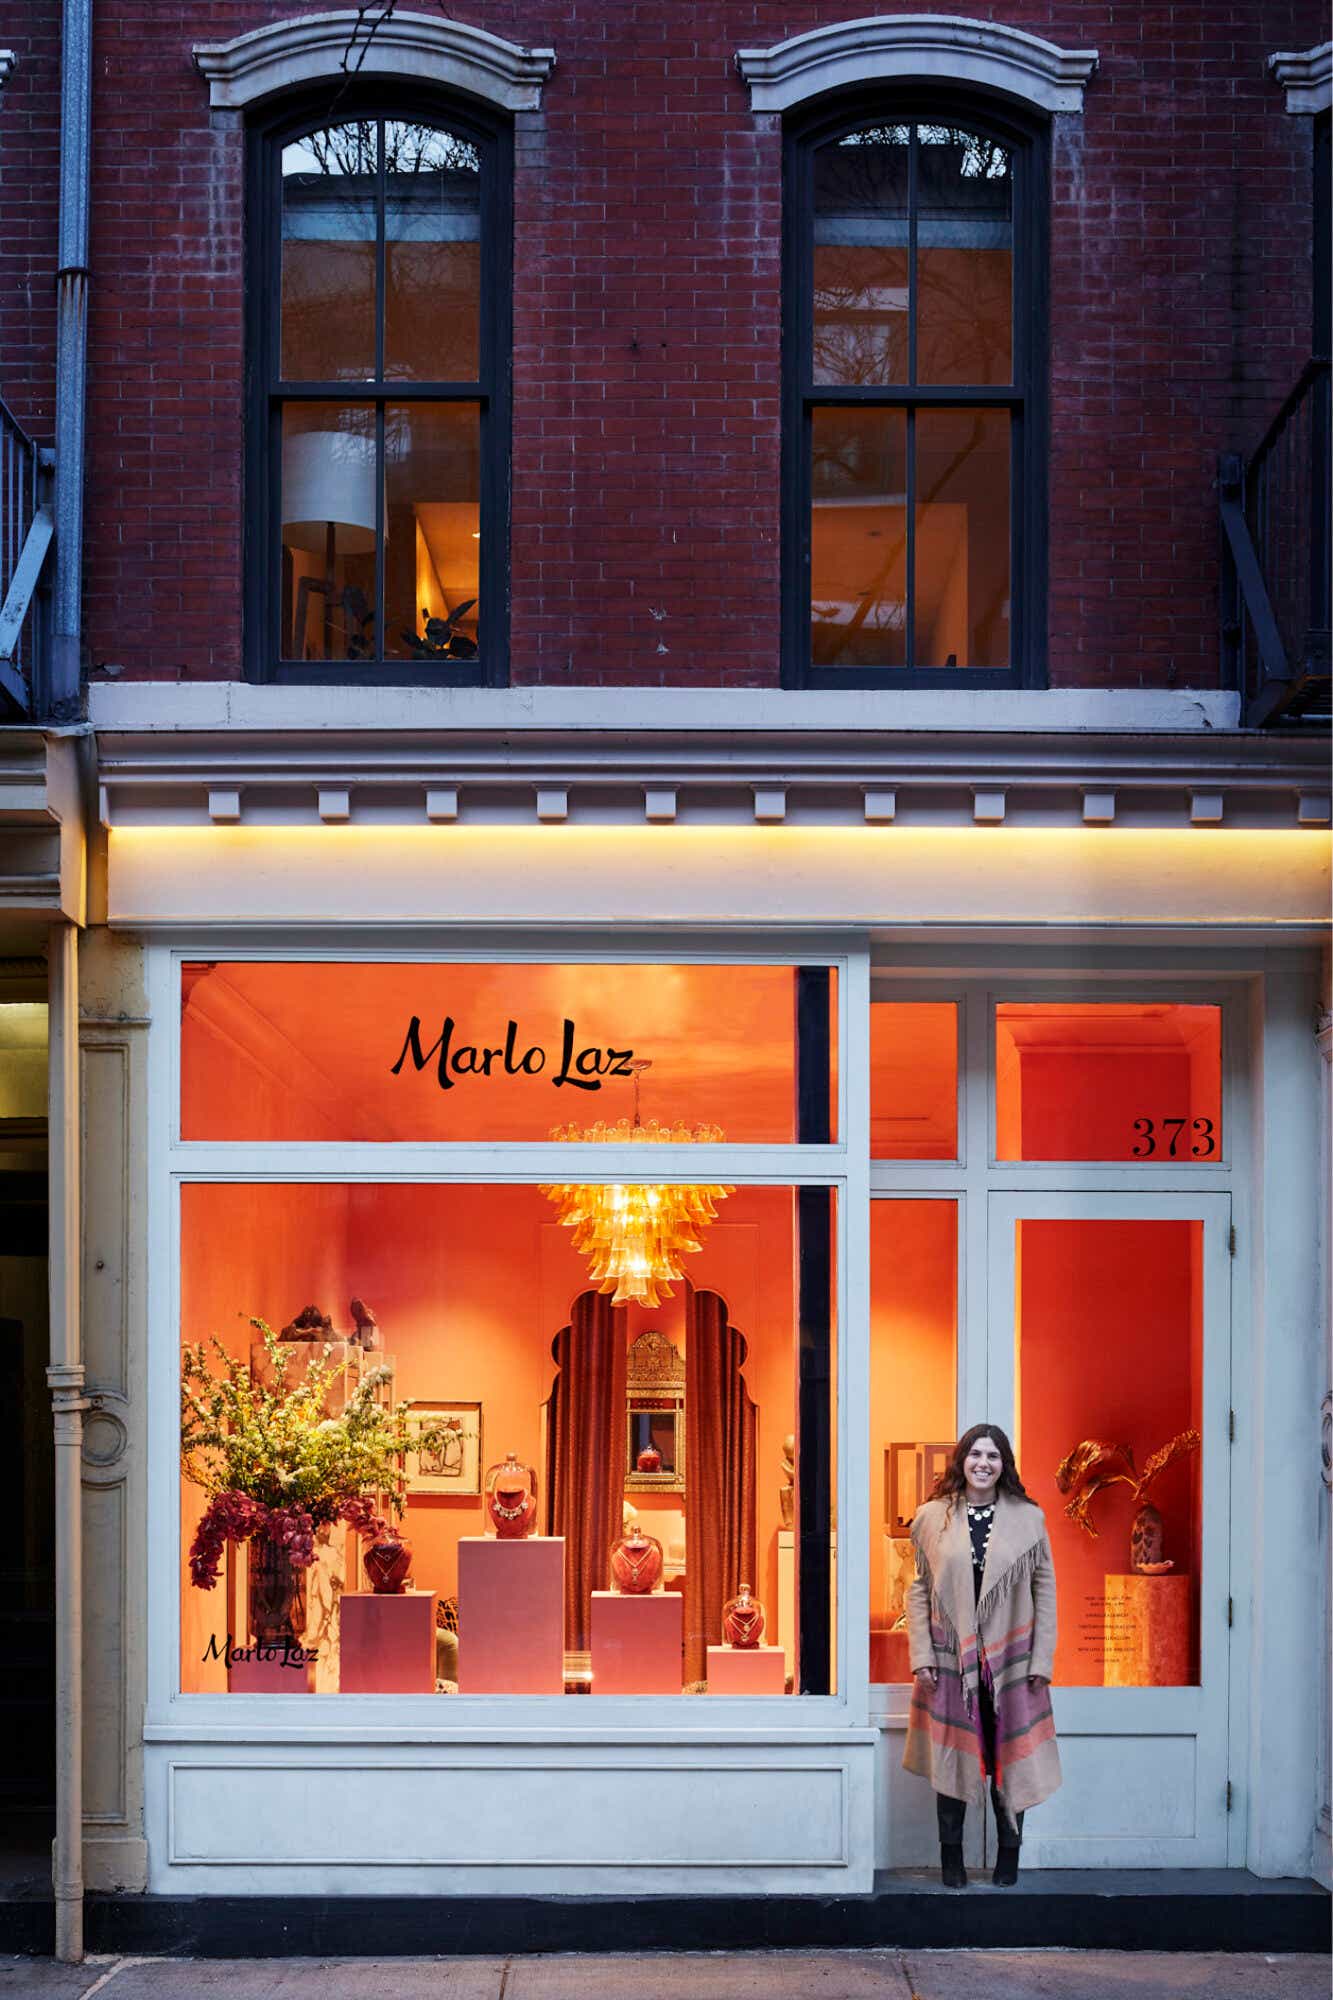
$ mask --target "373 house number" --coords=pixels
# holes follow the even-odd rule
[[[1163,1157],[1174,1159],[1187,1156],[1199,1159],[1208,1158],[1216,1153],[1214,1121],[1206,1117],[1171,1117],[1156,1120],[1145,1116],[1133,1120],[1133,1129],[1137,1137],[1131,1149],[1134,1157],[1147,1158],[1159,1153]]]

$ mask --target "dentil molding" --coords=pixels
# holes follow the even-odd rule
[[[950,16],[900,14],[825,25],[764,49],[738,50],[736,66],[750,89],[753,111],[784,112],[832,90],[878,81],[935,80],[993,89],[1047,112],[1080,112],[1085,88],[1098,63],[1096,50],[1069,50],[1001,22]]]
[[[355,9],[300,16],[271,23],[223,43],[194,45],[194,64],[208,83],[212,108],[244,109],[264,99],[313,82],[365,77],[391,77],[460,91],[509,112],[539,109],[542,85],[555,65],[554,49],[526,49],[472,25],[434,15],[397,11],[375,24],[366,24]]]

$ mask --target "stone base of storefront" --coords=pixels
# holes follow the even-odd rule
[[[1032,1871],[1014,1889],[997,1889],[979,1872],[967,1892],[946,1891],[927,1873],[884,1873],[869,1896],[702,1897],[197,1897],[154,1895],[90,1895],[85,1902],[85,1949],[94,1954],[154,1954],[211,1958],[482,1956],[574,1952],[848,1949],[995,1949],[1068,1948],[1160,1951],[1321,1952],[1329,1948],[1330,1895],[1312,1880],[1263,1880],[1245,1870],[1188,1871]],[[7,1953],[50,1954],[54,1944],[54,1904],[49,1898],[0,1899],[0,1931]]]

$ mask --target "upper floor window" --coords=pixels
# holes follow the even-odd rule
[[[857,111],[823,112],[790,131],[787,165],[786,665],[789,684],[830,686],[1041,684],[1044,625],[1044,144],[1038,126],[923,95]]]
[[[335,115],[290,117],[255,134],[251,252],[249,652],[253,677],[291,681],[497,683],[504,679],[508,421],[508,143],[506,127],[436,111],[358,102],[347,94]]]

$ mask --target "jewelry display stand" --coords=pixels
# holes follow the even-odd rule
[[[459,1693],[561,1694],[564,1688],[563,1615],[565,1538],[534,1537],[523,1540],[502,1540],[492,1537],[463,1537],[458,1543],[459,1615]]]
[[[341,1599],[341,1668],[340,1689],[341,1693],[433,1693],[435,1689],[435,1613],[437,1592],[408,1590],[400,1593],[345,1592]]]
[[[593,1693],[604,1695],[641,1694],[679,1694],[682,1690],[683,1599],[676,1591],[631,1595],[595,1590],[591,1595],[591,1656]]]
[[[1156,1575],[1132,1573],[1106,1575],[1105,1586],[1103,1685],[1109,1686],[1182,1686],[1190,1684],[1191,1578],[1187,1573],[1172,1572]]]
[[[754,1648],[736,1648],[729,1645],[707,1647],[707,1681],[709,1695],[731,1695],[784,1694],[786,1677],[784,1653],[781,1646],[761,1646]]]

